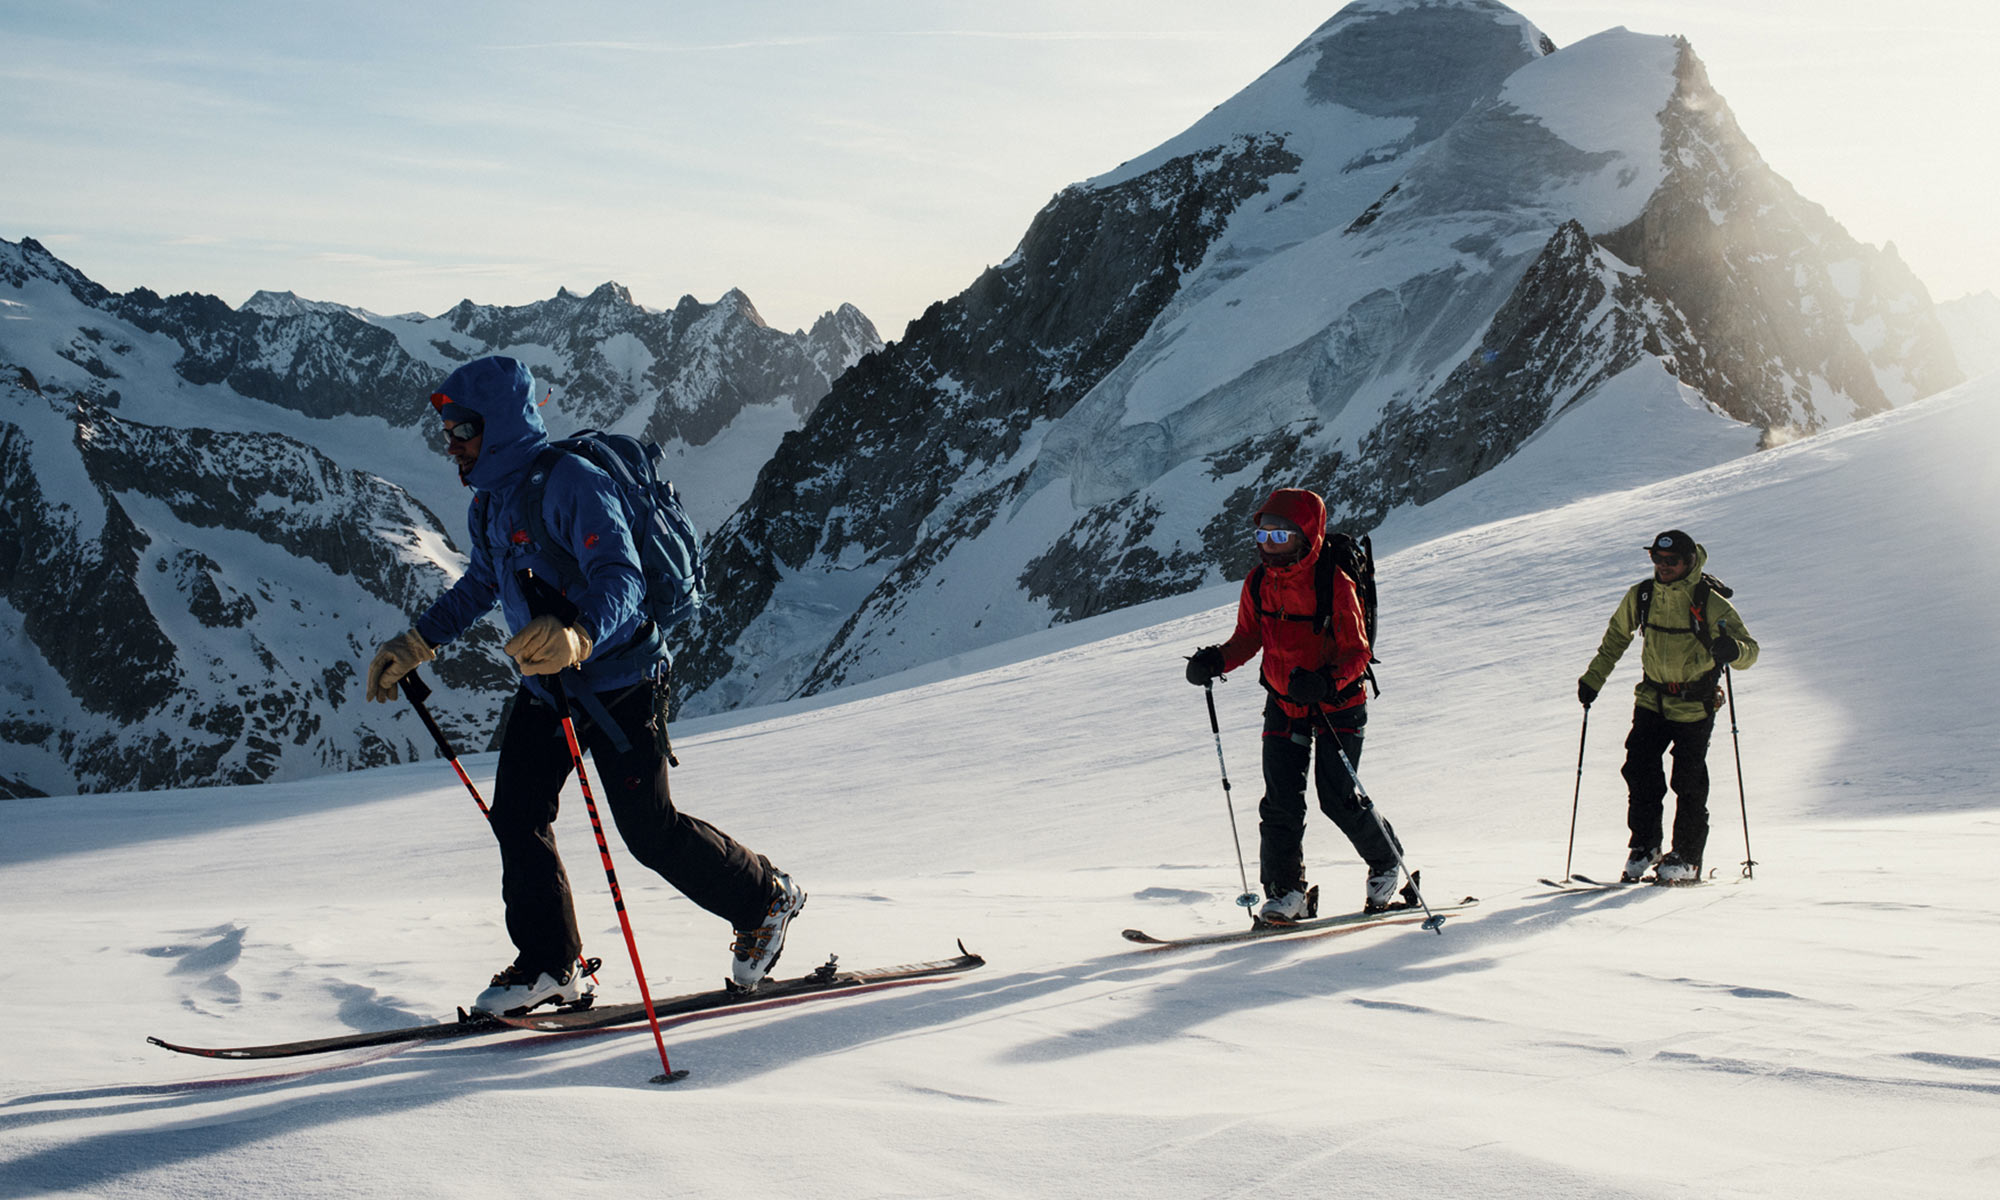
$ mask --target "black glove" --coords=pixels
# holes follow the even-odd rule
[[[1219,646],[1202,647],[1187,659],[1186,678],[1191,685],[1205,686],[1224,673],[1223,655]]]
[[[1728,666],[1741,656],[1741,649],[1739,644],[1725,633],[1717,636],[1712,643],[1710,649],[1711,655],[1717,666]]]
[[[1599,690],[1589,685],[1587,680],[1579,678],[1577,694],[1579,700],[1584,707],[1588,708],[1599,694]]]
[[[1309,705],[1323,702],[1331,690],[1331,683],[1323,673],[1295,667],[1287,680],[1287,697],[1295,703]]]

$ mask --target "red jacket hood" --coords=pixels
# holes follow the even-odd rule
[[[1282,517],[1298,526],[1306,539],[1306,552],[1298,562],[1302,564],[1314,561],[1323,544],[1327,518],[1326,506],[1319,495],[1309,490],[1292,488],[1280,488],[1275,490],[1265,502],[1251,517],[1251,524],[1255,524],[1266,514]]]

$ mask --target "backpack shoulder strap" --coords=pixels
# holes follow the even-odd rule
[[[570,564],[573,572],[575,563],[574,556],[556,542],[549,532],[544,514],[548,480],[556,466],[571,451],[557,443],[552,443],[537,454],[530,463],[526,482],[521,490],[527,531],[537,547]]]
[[[1335,577],[1340,568],[1333,555],[1323,546],[1321,555],[1315,564],[1314,580],[1315,598],[1313,628],[1316,634],[1324,634],[1330,624],[1337,585]]]
[[[1637,585],[1635,632],[1643,636],[1646,629],[1653,597],[1655,578],[1649,575]]]
[[[1709,579],[1705,574],[1696,584],[1693,590],[1690,607],[1691,626],[1695,637],[1706,650],[1712,647],[1713,637],[1709,630],[1706,611],[1708,599],[1713,589]]]

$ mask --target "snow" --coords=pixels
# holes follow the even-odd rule
[[[681,725],[676,797],[796,873],[813,895],[779,972],[939,958],[962,936],[990,965],[945,983],[672,1029],[668,1050],[690,1078],[664,1089],[648,1034],[441,1042],[305,1075],[228,1085],[271,1068],[174,1057],[141,1038],[240,1043],[444,1018],[506,960],[493,852],[472,801],[439,762],[258,787],[9,801],[0,806],[0,912],[14,964],[49,968],[42,986],[16,990],[0,1055],[0,1196],[496,1195],[533,1180],[579,1179],[608,1194],[879,1196],[1320,1195],[1986,1197],[2000,1100],[1997,759],[1987,698],[2000,664],[1989,599],[2000,586],[2000,380],[1987,380],[1788,446],[1629,490],[1502,496],[1517,512],[1408,545],[1383,559],[1382,677],[1361,772],[1439,901],[1482,898],[1435,937],[1408,926],[1171,953],[1133,949],[1116,930],[1215,931],[1237,924],[1237,876],[1204,708],[1180,679],[1182,654],[1227,632],[1233,586],[1111,614],[846,693]],[[1737,682],[1743,801],[1726,717],[1712,752],[1715,886],[1553,895],[1533,881],[1562,869],[1576,787],[1576,869],[1608,873],[1623,856],[1620,692],[1637,674],[1632,652],[1590,718],[1580,783],[1574,685],[1619,594],[1645,570],[1641,543],[1670,524],[1696,534],[1765,650]],[[724,971],[726,932],[617,849],[622,886],[658,996],[711,987]],[[608,997],[634,993],[577,795],[558,826]],[[1238,818],[1254,848],[1258,688],[1244,672],[1217,687]],[[1312,821],[1308,865],[1334,908],[1354,901],[1362,872],[1333,829]],[[1590,440],[1568,415],[1518,456],[1552,472]],[[1615,389],[1633,407],[1678,402],[1659,380],[1633,377]],[[1747,822],[1756,879],[1735,882]],[[493,756],[465,760],[490,796]]]

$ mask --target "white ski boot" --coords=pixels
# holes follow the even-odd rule
[[[1259,923],[1270,925],[1292,924],[1316,916],[1316,889],[1309,889],[1302,880],[1297,886],[1280,891],[1267,889],[1268,898],[1256,916]]]
[[[776,872],[774,892],[765,917],[759,925],[747,930],[737,930],[732,947],[732,981],[737,988],[749,990],[761,983],[779,959],[789,923],[803,909],[808,895],[783,872]]]
[[[1640,881],[1646,872],[1662,860],[1662,852],[1658,846],[1648,848],[1636,848],[1632,849],[1621,873],[1621,882],[1631,883]]]
[[[1379,912],[1387,910],[1397,897],[1401,875],[1399,866],[1392,865],[1382,870],[1371,872],[1367,879],[1364,906],[1364,912]]]
[[[518,961],[492,978],[490,986],[479,995],[468,1011],[480,1014],[509,1016],[518,1015],[545,1004],[574,1005],[593,992],[595,984],[572,962],[566,971],[560,973],[524,968]]]

